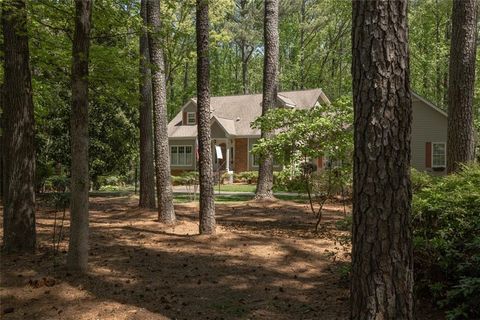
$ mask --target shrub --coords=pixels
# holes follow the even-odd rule
[[[250,184],[254,184],[257,182],[258,178],[258,171],[247,171],[243,172],[234,174],[234,179],[238,181]]]
[[[478,319],[480,315],[479,307],[480,301],[480,165],[465,167],[460,173],[432,180],[420,179],[415,180],[417,187],[421,186],[414,195],[413,213],[416,289],[419,294],[427,294],[433,297],[440,307],[446,308],[448,319]],[[420,177],[415,172],[413,180]]]
[[[414,168],[411,168],[411,176],[412,190],[414,193],[432,185],[434,178],[433,176],[425,172],[423,172],[419,171]]]
[[[65,192],[69,186],[70,185],[70,181],[68,177],[64,175],[52,175],[45,180],[45,188],[48,189],[58,192]]]
[[[187,171],[182,173],[178,176],[172,176],[172,183],[174,186],[183,185],[189,185],[198,184],[199,174],[198,172],[194,171]]]

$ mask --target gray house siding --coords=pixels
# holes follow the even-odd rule
[[[443,114],[426,103],[414,95],[412,99],[413,115],[411,142],[411,165],[418,170],[423,171],[433,171],[432,169],[426,167],[426,146],[427,142],[442,142],[446,143],[447,139],[447,117]],[[442,172],[435,171],[435,173],[441,174]]]

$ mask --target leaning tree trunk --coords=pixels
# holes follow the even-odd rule
[[[152,96],[151,73],[149,63],[148,37],[146,28],[147,22],[147,0],[141,0],[141,16],[144,25],[140,37],[140,194],[139,207],[154,209],[156,204],[155,197],[155,174],[153,150],[153,125],[152,102]]]
[[[25,1],[21,0],[4,0],[2,7],[2,16],[4,47],[4,82],[3,121],[4,126],[3,149],[5,165],[4,171],[5,185],[4,206],[4,247],[7,252],[31,252],[35,250],[36,242],[35,217],[35,156],[34,133],[34,108],[32,95],[31,74],[29,64],[29,51],[27,29],[27,11]]]
[[[448,98],[448,128],[447,151],[447,172],[451,173],[456,171],[464,164],[474,161],[475,157],[475,148],[473,118],[474,118],[473,106],[475,73],[476,45],[476,0],[455,0],[453,3],[452,20],[452,28],[450,58]]]
[[[88,265],[89,212],[88,195],[90,184],[88,162],[88,147],[89,143],[88,128],[88,77],[91,19],[93,2],[89,0],[76,0],[75,29],[72,54],[72,100],[71,123],[71,202],[69,252],[68,250],[67,265],[71,271],[86,272]]]
[[[149,27],[148,38],[150,60],[152,67],[152,81],[154,112],[155,163],[156,163],[156,175],[158,206],[158,218],[161,223],[174,224],[176,220],[173,203],[173,195],[171,179],[169,145],[167,124],[168,126],[166,95],[166,85],[164,59],[163,51],[160,36],[161,27],[160,14],[160,1],[147,1],[147,15]]]
[[[279,9],[278,0],[265,0],[264,36],[265,53],[264,58],[263,90],[262,111],[263,116],[271,109],[275,107],[277,98],[278,82],[279,46],[278,17],[278,13]],[[255,199],[262,200],[273,198],[273,156],[270,154],[262,156],[259,166],[259,174]],[[267,139],[273,134],[262,130],[261,137]]]
[[[209,0],[197,0],[196,5],[196,21],[197,55],[197,108],[198,130],[199,156],[199,172],[200,194],[200,223],[199,230],[201,234],[214,234],[216,225],[215,218],[214,189],[212,154],[211,146],[210,107],[209,78]]]
[[[411,210],[410,155],[410,143],[412,110],[409,83],[409,63],[407,29],[407,0],[359,0],[353,2],[353,19],[352,44],[353,63],[352,67],[354,108],[355,119],[354,126],[354,177],[353,220],[352,274],[351,289],[351,319],[413,319],[413,307],[412,288],[413,282],[412,233],[410,220]]]

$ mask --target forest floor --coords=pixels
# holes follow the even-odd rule
[[[137,208],[137,197],[91,197],[90,214],[90,270],[87,275],[79,276],[68,273],[64,268],[68,239],[62,240],[59,256],[53,258],[52,241],[55,210],[41,205],[37,213],[38,251],[33,255],[1,255],[1,287],[0,292],[2,319],[113,319],[117,320],[184,319],[347,319],[349,307],[348,268],[349,255],[348,232],[339,230],[344,219],[343,205],[329,204],[322,223],[322,232],[313,232],[315,220],[306,205],[288,201],[261,203],[251,201],[219,204],[217,208],[217,234],[213,236],[198,236],[198,209],[195,203],[176,204],[178,223],[172,228],[156,222],[157,212]],[[438,319],[437,313],[422,309],[420,319]],[[68,213],[64,233],[68,236]],[[57,220],[62,213],[57,212]]]

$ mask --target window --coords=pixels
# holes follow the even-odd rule
[[[193,162],[193,147],[191,146],[171,146],[171,153],[170,157],[171,161],[171,165],[178,166],[191,166]]]
[[[190,125],[195,125],[196,123],[196,113],[194,112],[187,112],[187,124]]]
[[[443,141],[439,143],[432,143],[432,167],[435,168],[445,168],[446,166],[446,145]]]

